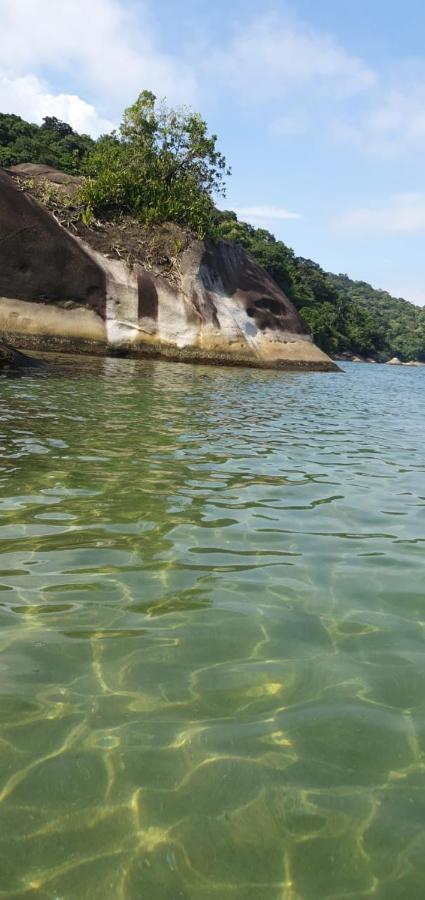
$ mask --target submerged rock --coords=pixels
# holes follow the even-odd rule
[[[28,369],[35,369],[44,368],[43,364],[36,360],[0,342],[0,372],[5,371]]]
[[[423,367],[425,364],[425,363],[424,363],[420,361],[408,361],[402,364],[405,366],[410,367]]]
[[[256,366],[335,371],[338,366],[314,345],[307,327],[286,295],[242,247],[222,241],[216,243],[188,238],[175,242],[176,256],[171,266],[159,268],[134,252],[134,246],[143,245],[142,230],[134,221],[126,228],[121,227],[65,228],[48,208],[51,191],[68,192],[68,207],[75,195],[77,179],[43,166],[24,165],[15,168],[13,174],[0,170],[0,331],[15,345],[28,348],[167,357],[173,359]],[[32,191],[32,184],[42,185],[42,190]],[[117,230],[121,241],[117,247]]]

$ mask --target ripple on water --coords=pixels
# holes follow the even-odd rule
[[[335,900],[342,897],[422,900],[425,871],[425,710],[423,516],[425,501],[423,370],[348,365],[344,375],[296,375],[118,360],[95,360],[77,368],[65,359],[53,376],[0,379],[0,830],[1,898],[101,898],[165,900]]]

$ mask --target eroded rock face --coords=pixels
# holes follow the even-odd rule
[[[59,227],[52,215],[41,207],[32,197],[18,189],[11,176],[0,170],[0,296],[34,302],[62,304],[71,302],[94,310],[102,316],[105,312],[105,275],[101,267],[86,253],[66,230]]]
[[[0,170],[0,329],[15,346],[140,355],[157,355],[170,358],[275,367],[335,370],[337,366],[313,344],[305,326],[293,305],[268,275],[241,247],[224,242],[217,243],[194,241],[179,256],[175,277],[171,279],[149,271],[139,263],[128,265],[124,259],[112,258],[96,249],[96,242],[87,228],[83,238],[65,229],[11,174]],[[70,177],[45,167],[27,165],[17,174],[46,179],[62,186]]]

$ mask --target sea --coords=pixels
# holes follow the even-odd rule
[[[301,373],[201,366],[156,361],[62,358],[51,360],[45,370],[0,378],[0,898],[15,900],[339,900],[424,900],[425,890],[425,369],[344,363],[340,373]]]

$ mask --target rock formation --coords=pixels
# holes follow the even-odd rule
[[[63,226],[42,202],[33,195],[32,186],[37,183],[67,193],[68,199],[78,190],[78,180],[44,166],[26,164],[8,172],[0,169],[0,333],[13,346],[40,350],[59,349],[75,352],[111,353],[164,356],[172,359],[295,369],[336,370],[337,366],[314,345],[306,327],[293,305],[265,271],[241,247],[222,241],[216,244],[191,239],[177,255],[172,275],[147,267],[139,259],[128,260],[108,251],[102,226],[72,230]]]

